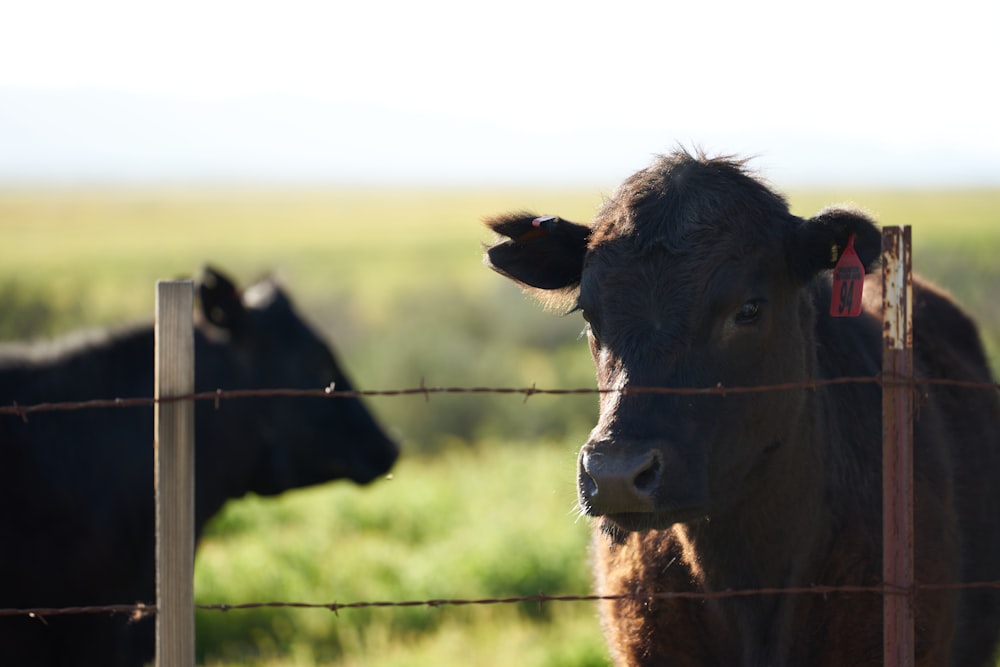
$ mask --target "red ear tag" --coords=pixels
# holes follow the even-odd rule
[[[855,234],[851,234],[846,248],[834,268],[830,314],[833,317],[855,317],[861,314],[862,307],[862,296],[865,273],[863,264],[858,257],[854,248]]]

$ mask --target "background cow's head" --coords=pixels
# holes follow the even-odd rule
[[[833,267],[851,237],[863,264],[872,265],[880,253],[880,233],[868,216],[848,208],[830,208],[807,220],[791,215],[785,200],[752,175],[742,161],[675,152],[628,178],[587,226],[533,213],[516,213],[487,220],[487,225],[506,238],[487,249],[487,264],[548,302],[563,303],[583,314],[600,387],[617,391],[601,394],[599,421],[580,453],[578,478],[580,505],[587,514],[604,517],[607,532],[661,527],[706,517],[739,501],[749,486],[767,479],[757,471],[780,460],[794,466],[796,439],[804,425],[805,390],[722,396],[650,394],[629,391],[641,386],[665,388],[766,385],[807,379],[814,368],[813,329],[817,317],[814,290],[803,289],[820,273]]]
[[[344,477],[363,484],[388,471],[398,454],[397,446],[380,428],[359,398],[267,397],[224,401],[216,411],[211,405],[199,405],[199,418],[216,433],[218,453],[198,459],[198,466],[222,466],[210,478],[227,481],[234,488],[206,490],[233,498],[249,491],[266,495]],[[353,387],[330,348],[296,312],[287,294],[272,280],[264,280],[241,291],[222,273],[209,268],[205,270],[199,285],[199,320],[207,342],[196,360],[198,392],[225,389],[333,389],[350,391]]]

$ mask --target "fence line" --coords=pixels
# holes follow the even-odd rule
[[[0,406],[0,415],[15,415],[27,422],[29,414],[57,411],[136,407],[146,407],[182,401],[212,401],[218,410],[222,400],[282,397],[344,398],[422,396],[428,401],[433,394],[493,394],[522,395],[525,400],[534,395],[595,395],[608,393],[682,395],[737,395],[803,389],[813,389],[846,384],[909,385],[916,391],[923,387],[940,386],[985,390],[1000,390],[1000,384],[946,379],[906,377],[883,373],[871,376],[855,376],[765,385],[728,387],[721,384],[700,388],[677,388],[655,387],[547,389],[542,388],[433,386],[420,385],[412,388],[379,390],[337,390],[331,386],[321,389],[289,389],[217,390],[173,396],[121,398]],[[336,613],[340,610],[370,608],[430,607],[614,600],[697,599],[720,599],[758,595],[869,593],[884,595],[910,595],[914,592],[884,583],[870,586],[822,586],[728,590],[711,592],[657,592],[614,595],[538,595],[469,599],[437,599],[402,601],[361,601],[349,603],[261,602],[233,604],[196,604],[197,609],[211,611],[230,611],[265,608],[302,608],[327,609]],[[21,616],[37,618],[41,621],[50,616],[89,614],[127,614],[137,619],[158,614],[156,604],[128,604],[0,609],[0,617]],[[954,590],[974,588],[1000,588],[1000,581],[935,584],[914,583],[914,590]]]
[[[344,398],[422,396],[428,401],[433,394],[483,394],[522,395],[526,399],[534,395],[594,395],[610,393],[684,395],[735,395],[804,389],[815,389],[846,384],[909,385],[915,390],[929,386],[945,386],[984,390],[1000,390],[1000,384],[946,379],[903,377],[886,374],[872,376],[853,376],[766,385],[726,387],[721,384],[700,388],[675,388],[655,387],[546,389],[542,388],[433,386],[420,385],[412,388],[379,390],[294,389],[218,390],[158,398],[121,398],[0,406],[0,414],[16,415],[28,422],[28,414],[58,411],[136,407],[146,407],[182,401],[212,401],[219,410],[222,400],[282,397]],[[615,600],[698,599],[720,599],[760,595],[863,593],[886,595],[910,595],[912,591],[883,583],[869,586],[817,586],[784,588],[730,589],[712,592],[657,592],[614,595],[538,595],[467,599],[436,599],[401,601],[372,601],[317,603],[275,601],[232,604],[195,604],[196,609],[221,612],[266,608],[326,609],[335,613],[348,609],[458,606]],[[0,617],[23,616],[37,618],[41,621],[50,616],[89,614],[127,614],[137,619],[157,614],[156,604],[128,604],[0,609]],[[1000,588],[1000,581],[935,584],[914,583],[915,590],[954,590],[974,588]]]
[[[871,376],[852,376],[753,386],[725,386],[720,383],[710,387],[664,387],[642,386],[622,388],[583,388],[549,389],[535,387],[435,386],[421,386],[400,389],[366,390],[340,390],[330,387],[319,389],[293,389],[289,388],[217,390],[156,398],[146,397],[91,399],[80,401],[49,402],[27,405],[12,404],[0,406],[0,415],[16,415],[26,422],[30,414],[46,412],[135,407],[152,407],[156,405],[184,401],[212,401],[218,410],[223,400],[284,397],[345,398],[423,396],[428,401],[432,395],[453,394],[485,394],[522,395],[526,399],[536,395],[554,395],[558,396],[619,393],[625,395],[656,394],[663,395],[717,395],[721,396],[821,388],[846,384],[907,385],[918,391],[921,387],[938,386],[986,390],[1000,390],[1000,383],[979,382],[941,378],[922,378],[880,374]]]
[[[644,601],[677,599],[714,600],[756,596],[793,595],[867,594],[907,596],[915,592],[978,589],[1000,589],[1000,581],[981,581],[977,582],[930,584],[915,583],[912,590],[888,584],[830,586],[822,585],[799,587],[774,587],[751,589],[729,589],[708,592],[686,591],[637,592],[613,595],[587,594],[548,595],[543,593],[521,596],[475,598],[447,598],[395,601],[368,601],[319,603],[288,601],[237,603],[195,604],[197,610],[225,612],[270,608],[321,609],[337,613],[341,610],[378,608],[394,608],[503,605],[507,604],[580,602],[631,600]],[[0,609],[0,617],[25,616],[37,618],[43,621],[46,616],[93,614],[129,614],[135,620],[157,614],[156,605],[138,604],[103,605],[54,608],[49,607]]]

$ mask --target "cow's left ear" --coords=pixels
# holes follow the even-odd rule
[[[232,334],[238,333],[244,321],[245,310],[239,290],[231,280],[220,272],[210,267],[204,267],[199,284],[199,297],[201,313],[205,319],[217,327],[228,331]]]
[[[867,271],[876,265],[881,254],[881,231],[868,214],[858,209],[845,206],[832,206],[822,210],[814,217],[804,220],[795,228],[792,249],[792,266],[799,277],[806,282],[820,271],[833,268],[848,244],[850,237],[854,235],[854,249]]]

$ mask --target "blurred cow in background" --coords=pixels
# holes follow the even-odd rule
[[[143,603],[155,604],[153,457],[153,408],[147,407],[31,413],[30,419],[0,414],[0,608],[34,608]],[[282,398],[228,399],[217,408],[210,403],[196,404],[196,537],[227,500],[252,492],[266,495],[343,478],[364,485],[390,470],[399,451],[358,398]],[[199,286],[200,306],[195,334],[196,390],[279,388],[321,389],[332,384],[340,391],[352,388],[330,349],[298,315],[285,292],[272,281],[262,281],[240,293],[227,277],[207,268]],[[149,325],[68,337],[50,344],[0,344],[0,405],[153,396],[154,331]],[[154,619],[132,622],[124,616],[83,614],[44,618],[0,617],[0,664],[21,666],[66,665],[139,665],[153,657]]]

